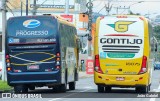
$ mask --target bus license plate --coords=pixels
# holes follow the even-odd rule
[[[116,77],[116,80],[119,81],[124,81],[126,79],[123,77]]]
[[[39,69],[39,65],[29,65],[27,69],[30,70],[38,70]]]

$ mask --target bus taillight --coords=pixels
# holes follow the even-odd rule
[[[145,56],[143,56],[141,69],[139,72],[139,74],[145,73],[147,70],[147,57]]]
[[[60,53],[57,53],[56,56],[59,57],[60,57]]]
[[[6,55],[6,59],[10,58],[9,57],[9,55]]]
[[[60,69],[60,66],[56,66],[56,69]]]
[[[100,67],[99,56],[100,55],[95,55],[95,71],[97,71],[99,73],[103,73]]]
[[[56,56],[56,69],[60,69],[60,53],[57,53]]]
[[[7,70],[8,72],[11,71],[11,67],[7,67]]]
[[[11,68],[10,65],[11,67],[10,58],[9,60],[10,56],[8,54],[4,57],[6,57],[6,65],[8,73],[10,70],[11,72]]]

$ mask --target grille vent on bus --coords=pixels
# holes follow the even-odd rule
[[[120,53],[138,53],[140,51],[140,47],[138,46],[130,46],[116,45],[103,45],[102,48],[103,51],[106,52]]]

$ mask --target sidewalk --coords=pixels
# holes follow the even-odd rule
[[[93,77],[93,74],[86,74],[86,71],[81,72],[83,71],[79,71],[79,78],[84,78]]]

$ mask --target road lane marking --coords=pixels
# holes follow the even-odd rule
[[[59,98],[55,98],[47,101],[54,101],[59,100],[65,98],[69,96],[71,96],[77,93],[72,93],[74,94],[70,94]]]
[[[54,101],[62,99],[60,98],[56,98],[52,99],[47,101]]]
[[[89,89],[84,90],[71,94],[65,96],[59,97],[61,98],[55,98],[47,101],[53,101],[60,100],[65,98],[79,93],[80,92],[84,92],[88,91],[92,89],[92,87],[85,87]]]
[[[154,88],[155,92],[159,92],[160,90],[160,84],[158,88],[159,89],[155,89]],[[150,98],[150,101],[156,101],[156,98]]]

